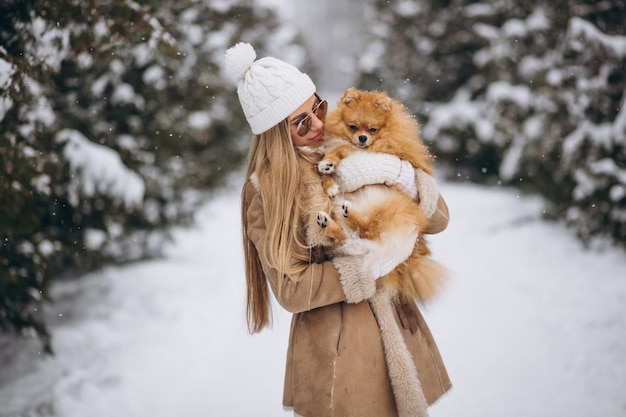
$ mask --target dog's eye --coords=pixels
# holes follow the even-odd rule
[[[349,128],[352,132],[356,132],[358,129],[359,128],[355,125],[350,125],[348,126]]]
[[[373,133],[372,134],[376,133],[378,129],[374,128],[370,128],[369,131],[369,133]]]

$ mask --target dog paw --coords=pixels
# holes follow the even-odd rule
[[[348,200],[345,200],[342,202],[341,209],[344,217],[348,217],[351,204]]]
[[[332,198],[338,195],[340,191],[339,187],[336,183],[326,190],[327,195]]]
[[[329,217],[327,213],[323,211],[319,211],[317,214],[317,221],[318,225],[322,228],[326,228],[328,224]]]
[[[328,175],[333,173],[335,169],[335,165],[331,162],[326,160],[323,160],[318,163],[318,171],[321,173]]]

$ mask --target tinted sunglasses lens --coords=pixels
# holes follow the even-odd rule
[[[327,108],[328,104],[326,100],[322,100],[319,104],[318,107],[315,112],[314,112],[317,118],[323,121],[324,121],[325,116],[327,111]]]
[[[305,136],[309,131],[312,123],[310,115],[307,115],[306,117],[299,122],[296,129],[296,133],[300,136]]]
[[[306,135],[309,131],[311,127],[312,121],[310,113],[303,119],[299,122],[296,129],[296,133],[300,136]],[[326,100],[322,100],[316,104],[313,109],[312,112],[317,118],[323,121],[325,117],[327,110],[327,105],[328,105]]]

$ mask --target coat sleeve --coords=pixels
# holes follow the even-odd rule
[[[263,252],[265,248],[266,228],[262,203],[260,198],[253,186],[248,183],[244,195],[247,209],[245,218],[248,223],[248,237],[254,245],[260,257],[264,273],[277,300],[282,307],[293,313],[297,313],[340,302],[347,300],[343,289],[338,271],[330,261],[319,263],[309,263],[303,271],[293,276],[286,276],[283,280],[279,291],[278,271],[267,264],[264,260]],[[293,265],[301,263],[293,256],[291,261]]]

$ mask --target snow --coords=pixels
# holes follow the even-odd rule
[[[53,111],[50,103],[47,98],[43,93],[43,86],[31,78],[25,76],[24,82],[30,94],[31,94],[35,97],[29,107],[29,110],[25,116],[26,118],[26,122],[18,126],[21,136],[27,137],[34,134],[38,124],[41,124],[49,127],[57,120],[56,115]]]
[[[292,415],[281,407],[284,364],[290,315],[277,307],[273,329],[251,337],[246,331],[244,315],[244,285],[239,216],[239,179],[197,212],[197,225],[191,229],[179,229],[165,258],[118,267],[110,267],[76,281],[58,281],[51,290],[56,303],[46,307],[53,334],[54,358],[40,355],[36,341],[13,341],[0,357],[0,417],[34,416],[93,417],[116,415],[134,417],[208,416],[231,417]],[[608,247],[585,250],[563,225],[541,221],[542,203],[538,198],[520,195],[515,190],[438,182],[453,215],[448,230],[430,239],[436,257],[453,271],[453,277],[442,296],[424,310],[455,387],[431,409],[431,416],[491,417],[620,416],[626,415],[626,309],[626,258],[623,251]]]
[[[521,85],[512,85],[508,82],[504,81],[497,81],[490,84],[487,91],[487,99],[492,102],[505,101],[511,101],[519,107],[525,110],[529,108],[532,103],[533,96],[531,90],[527,86]]]
[[[420,5],[416,2],[409,0],[400,0],[395,6],[395,11],[401,16],[405,18],[409,18],[414,17],[420,13],[421,9]]]
[[[610,51],[616,56],[621,58],[626,57],[626,36],[606,35],[599,30],[591,23],[579,17],[571,17],[569,24],[569,32],[572,37],[586,37],[598,44],[603,46]]]
[[[451,149],[457,144],[453,143],[449,146],[445,143],[445,137],[442,137],[441,132],[447,129],[457,129],[461,131],[470,126],[475,128],[477,138],[484,142],[492,141],[494,137],[494,127],[491,121],[481,116],[481,114],[484,110],[475,103],[469,102],[469,91],[460,89],[448,103],[439,105],[431,110],[429,122],[423,126],[423,137],[438,138],[440,148],[445,149]]]
[[[538,7],[533,13],[523,20],[514,18],[505,22],[502,27],[502,33],[509,38],[524,38],[529,32],[545,30],[550,27],[550,22],[543,9]]]
[[[206,111],[197,111],[189,114],[187,121],[189,126],[193,129],[197,131],[202,131],[208,129],[211,125],[212,121],[211,117],[211,113]]]
[[[157,90],[162,90],[167,87],[166,76],[164,70],[160,67],[156,65],[152,65],[143,73],[142,79],[144,83],[153,85]]]
[[[0,88],[5,89],[10,86],[11,82],[11,78],[14,73],[13,65],[7,61],[1,58],[0,59]],[[2,52],[4,48],[0,48],[0,52]]]
[[[463,14],[469,18],[472,18],[484,16],[488,16],[493,15],[495,11],[493,5],[489,4],[481,3],[475,4],[469,4],[463,8]]]
[[[511,181],[516,173],[519,165],[519,162],[523,156],[524,146],[524,142],[518,135],[513,143],[506,151],[503,157],[499,167],[499,172],[500,178],[506,181]]]
[[[4,97],[0,97],[0,122],[2,122],[3,121],[6,114],[12,107],[13,103],[11,99],[9,98]]]
[[[98,193],[106,195],[122,203],[128,208],[140,205],[144,198],[145,185],[140,176],[126,167],[121,160],[120,155],[110,148],[92,142],[79,132],[72,129],[63,129],[57,133],[56,140],[61,143],[66,143],[62,153],[70,165],[72,178],[70,186],[70,198],[73,205],[78,206],[79,195],[90,197]]]
[[[43,62],[55,71],[59,71],[62,61],[70,52],[70,29],[61,29],[47,26],[47,22],[42,17],[34,17],[30,26],[31,33],[35,40],[33,44],[35,48],[34,55],[36,59]]]
[[[613,141],[624,141],[624,133],[626,122],[626,111],[622,106],[614,121],[610,123],[595,124],[587,120],[582,121],[578,127],[566,136],[563,142],[563,150],[562,157],[564,161],[572,160],[576,157],[576,153],[581,151],[583,142],[589,141],[608,151],[613,148]],[[607,177],[615,179],[618,183],[614,192],[612,188],[610,192],[616,198],[620,195],[621,184],[626,183],[626,169],[622,168],[612,158],[604,158],[588,162],[585,166],[577,168],[574,172],[574,178],[577,182],[573,195],[576,200],[584,199],[594,193],[598,188],[598,182],[605,181]],[[622,104],[626,103],[625,99]],[[600,173],[603,177],[599,177]]]
[[[137,108],[142,109],[144,108],[144,100],[142,96],[136,94],[133,88],[130,84],[124,83],[115,86],[115,88],[111,98],[112,103],[117,104],[134,104]]]
[[[385,47],[383,43],[374,41],[369,45],[368,49],[362,52],[359,57],[359,67],[365,72],[373,72],[377,67],[379,63],[384,52]]]

